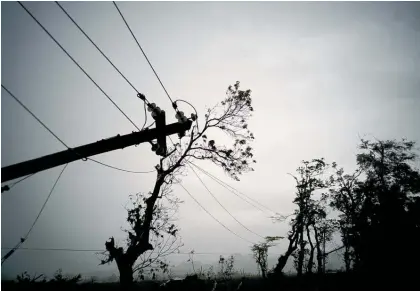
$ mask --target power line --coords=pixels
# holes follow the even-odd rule
[[[190,166],[189,166],[197,177],[203,186],[205,187],[207,191],[216,201],[234,220],[244,228],[255,235],[261,238],[265,239],[264,237],[258,234],[251,230],[238,220],[234,215],[230,213],[216,197],[209,189],[207,186],[199,176],[194,169]]]
[[[223,227],[236,236],[245,241],[249,243],[254,244],[254,243],[240,236],[231,230],[220,221],[205,208],[181,183],[179,185],[181,186],[194,201],[208,214],[217,222]],[[230,214],[224,206],[222,205],[221,204],[210,191],[191,167],[191,168],[198,178],[203,184],[207,190],[224,209]],[[250,231],[250,230],[240,223],[236,218],[231,215],[237,222]],[[170,137],[169,137],[171,142],[176,149],[177,149],[174,143]],[[258,234],[255,235],[259,236]]]
[[[61,9],[65,14],[82,33],[95,47],[102,55],[114,68],[124,79],[136,92],[136,93],[140,93],[135,87],[124,75],[113,63],[105,54],[96,44],[85,32],[70,15],[58,1],[55,1],[55,2]]]
[[[62,248],[29,248],[23,247],[18,249],[20,249],[20,250],[39,251],[55,251],[74,252],[99,252],[104,251],[106,250],[90,249],[80,249]],[[10,250],[14,248],[11,248],[6,247],[4,248],[0,248],[3,250]]]
[[[338,247],[332,250],[325,253],[324,256],[327,256],[332,253],[342,249],[346,247],[345,245]]]
[[[183,188],[186,192],[201,208],[217,222],[223,227],[230,232],[241,239],[249,243],[254,244],[254,243],[242,237],[231,230],[219,220],[204,207],[189,191],[180,183],[179,185]]]
[[[7,91],[10,96],[15,99],[16,103],[17,102],[30,114],[48,131],[61,143],[66,147],[68,148],[68,147],[53,131],[48,128],[48,126],[47,126],[27,107],[13,94],[2,84],[2,88]]]
[[[26,106],[12,93],[2,84],[2,88],[8,92],[11,97],[15,100],[32,116],[49,132],[65,147],[70,150],[72,150],[72,148],[70,147],[61,139],[43,122]],[[86,158],[86,159],[104,166],[121,171],[125,172],[134,173],[150,173],[155,172],[154,170],[148,171],[133,171],[120,168],[107,164],[91,158]],[[76,152],[73,149],[73,151],[76,155],[81,156],[81,155]],[[83,159],[85,159],[84,156]],[[26,178],[22,179],[23,180]]]
[[[31,226],[26,234],[15,247],[4,256],[1,263],[2,265],[22,244],[25,242],[32,231],[39,218],[43,211],[53,192],[65,169],[67,168],[68,164],[66,164],[61,171],[55,182],[52,187],[46,199],[39,212]]]
[[[268,213],[266,211],[259,207],[255,205],[249,201],[239,195],[234,191],[230,188],[225,185],[223,181],[212,175],[195,164],[191,162],[188,163],[190,163],[203,173],[215,181],[220,185],[239,198],[255,208],[264,213]]]
[[[104,166],[110,168],[121,171],[125,172],[130,173],[140,174],[151,173],[155,172],[155,170],[145,171],[136,171],[128,170],[121,168],[120,168],[106,164],[102,162],[95,160],[91,158],[86,158],[89,160],[96,163]]]
[[[20,250],[35,251],[50,251],[69,252],[103,252],[106,250],[100,249],[84,249],[62,248],[34,248],[23,247],[18,249]],[[238,253],[215,252],[196,252],[194,251],[193,255],[233,255]],[[188,255],[193,254],[190,252],[176,252],[172,254],[170,255]],[[5,248],[0,248],[3,250],[10,250],[14,248],[3,247]],[[250,253],[239,253],[242,255],[246,254],[247,255],[253,255]],[[269,254],[272,255],[282,255],[280,254]]]
[[[191,106],[194,110],[196,114],[197,117],[198,115],[198,113],[195,107],[189,102],[185,100],[181,99],[178,99],[174,101],[176,102],[174,103],[179,102],[183,102]]]
[[[92,78],[79,64],[65,49],[50,33],[37,19],[19,0],[18,2],[20,5],[31,17],[44,31],[61,49],[78,67],[94,84],[108,99],[132,124],[135,127],[140,131],[141,131],[139,127],[128,117],[125,113],[113,100]]]
[[[143,126],[142,125],[142,130],[144,130],[147,122],[147,115],[148,117],[146,107],[146,101],[147,101],[145,98],[145,102],[143,102],[145,120]]]
[[[4,191],[8,191],[10,190],[16,185],[30,177],[36,174],[37,173],[33,173],[33,174],[28,175],[9,185],[2,186],[1,189],[2,194]]]
[[[199,131],[198,117],[198,113],[196,109],[191,103],[187,101],[182,99],[177,99],[179,100],[175,100],[175,105],[178,102],[183,102],[191,106],[195,112],[195,120],[196,118],[195,122],[196,120],[197,131]]]
[[[92,44],[113,67],[136,92],[138,94],[139,94],[143,95],[144,99],[144,110],[145,120],[141,130],[143,130],[147,122],[147,118],[146,105],[148,102],[147,98],[137,90],[137,89],[124,75],[114,64],[105,54],[96,44],[85,32],[70,15],[58,1],[54,1],[61,9],[65,14],[73,23],[79,30]]]
[[[238,195],[235,191],[258,204],[265,208],[267,210],[277,215],[280,215],[283,220],[284,220],[293,215],[295,214],[293,213],[287,215],[283,215],[270,209],[262,204],[256,200],[243,193],[216,177],[210,173],[206,171],[197,165],[193,163],[188,161],[188,163],[192,164],[194,166],[203,173],[212,179],[220,185],[239,198],[255,208],[261,211],[262,212],[270,214],[270,213],[266,211],[255,205],[249,201]]]
[[[147,56],[136,37],[131,29],[124,16],[118,7],[115,1],[113,1],[113,3],[120,15],[131,34],[138,46],[154,73],[163,89],[170,100],[172,105],[176,112],[177,110],[177,108],[176,103],[174,103],[168,92],[162,82],[154,68],[149,60]]]
[[[190,167],[193,171],[197,177],[206,189],[213,197],[226,212],[242,226],[249,231],[254,234],[264,239],[265,238],[261,236],[248,228],[239,221],[224,207],[204,183],[191,166]],[[216,218],[199,203],[185,187],[181,184],[180,185],[195,202],[207,213],[215,220],[225,228],[229,231],[243,240],[244,240],[250,243],[254,244],[254,243],[247,240],[238,235],[232,231],[228,228]],[[187,163],[189,163],[195,166],[202,171],[210,175],[212,174],[210,174],[194,164],[194,163],[187,161]],[[176,147],[174,143],[170,137],[169,138],[174,147],[176,148]],[[239,196],[235,193],[230,190],[231,192],[239,197]],[[247,200],[243,200],[245,201],[249,203]],[[255,207],[255,206],[251,204],[251,205]],[[240,197],[242,200],[243,198]]]
[[[57,184],[65,169],[67,168],[68,164],[66,164],[61,171],[52,188],[48,196],[36,218],[32,225],[27,234],[24,238],[26,239],[29,235],[33,229],[33,228],[38,220],[46,205]]]
[[[269,211],[273,213],[278,214],[276,211],[274,211],[263,205],[261,203],[245,194],[241,192],[225,182],[224,182],[208,172],[203,169],[195,164],[191,162],[188,162],[194,166],[209,177],[211,178],[225,188],[238,197],[254,207],[263,212],[267,212],[266,211],[249,202],[249,201],[241,197],[237,194],[238,193],[244,196],[250,200],[264,208]],[[236,190],[237,193],[235,193]]]
[[[159,82],[166,94],[170,101],[172,106],[176,112],[179,115],[179,111],[177,105],[170,96],[163,83],[157,73],[140,44],[125,18],[115,1],[113,1],[113,3],[125,24],[142,53]],[[177,100],[183,102],[184,102],[192,106],[196,113],[196,116],[197,130],[199,126],[198,123],[198,115],[197,111],[194,106],[190,103],[184,100]]]

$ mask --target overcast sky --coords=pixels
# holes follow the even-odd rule
[[[198,164],[243,192],[278,212],[287,214],[293,211],[294,182],[286,173],[295,171],[302,159],[325,157],[328,162],[334,161],[351,171],[355,166],[355,155],[359,136],[420,140],[420,73],[420,3],[271,3],[265,2],[209,3],[120,2],[119,6],[172,97],[185,99],[194,104],[202,117],[206,108],[223,99],[228,86],[240,80],[242,89],[251,89],[255,111],[249,126],[255,135],[255,172],[245,174],[239,182],[231,181],[220,169],[205,163]],[[16,2],[1,2],[1,83],[17,96],[67,144],[76,146],[136,130]],[[91,162],[79,161],[69,164],[24,248],[47,248],[103,249],[105,241],[111,236],[122,242],[128,195],[151,190],[156,174],[131,174],[110,169]],[[168,99],[111,2],[63,2],[62,4],[88,34],[138,89],[167,112],[167,123],[176,121]],[[24,3],[92,77],[140,127],[144,121],[143,105],[132,89],[105,60],[53,2],[43,3]],[[62,150],[62,146],[2,89],[1,94],[1,167]],[[13,247],[27,231],[38,213],[62,167],[57,167],[35,175],[1,196],[1,247]],[[181,206],[179,223],[185,251],[249,254],[250,245],[224,229],[208,215],[178,186],[174,186],[174,193],[186,202]],[[49,273],[60,268],[67,272],[86,272],[100,270],[95,253],[17,251],[2,267],[2,275],[12,276],[25,270]],[[201,176],[207,185],[230,211],[249,228],[263,235],[284,235],[288,229],[287,224],[273,224],[267,215],[250,206],[208,178]],[[123,168],[136,171],[151,170],[159,160],[147,144],[97,156],[98,160]],[[189,173],[182,183],[209,211],[236,233],[254,242],[259,238],[241,227],[213,200],[193,174]],[[283,243],[270,252],[281,253],[285,248]],[[182,107],[189,116],[191,108]],[[188,260],[180,254],[177,261]]]

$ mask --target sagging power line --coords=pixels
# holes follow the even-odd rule
[[[254,244],[254,242],[248,240],[239,235],[233,231],[224,224],[219,220],[204,207],[181,183],[179,185],[183,188],[188,195],[202,208],[208,215],[212,217],[213,221],[214,220],[224,228],[237,237],[246,242],[252,244]]]
[[[87,252],[94,253],[103,252],[106,250],[100,249],[85,249],[63,248],[36,248],[22,247],[18,249],[20,250],[31,251],[38,251],[45,252],[43,251],[62,252]],[[196,255],[218,255],[216,256],[225,255],[234,255],[238,254],[243,255],[252,255],[252,253],[238,253],[236,252],[232,253],[226,252],[198,252],[194,251],[193,254]],[[170,255],[190,255],[193,253],[189,252],[175,252]],[[0,249],[4,250],[8,250],[13,249],[9,247],[5,247]],[[272,253],[274,254],[269,254],[272,255],[282,255],[279,253]]]
[[[13,187],[27,179],[34,175],[35,173],[28,175],[9,185],[5,185],[1,187],[1,193],[3,193],[3,192],[11,190]]]
[[[262,204],[256,200],[241,192],[232,186],[221,180],[200,167],[194,163],[192,162],[188,162],[195,167],[207,176],[209,177],[233,194],[242,200],[246,202],[255,208],[263,212],[267,212],[266,210],[272,212],[269,214],[279,214],[279,213],[275,211],[270,209]],[[238,193],[242,195],[257,204],[266,209],[264,210],[245,199],[239,195],[238,194]]]
[[[17,245],[13,248],[3,257],[2,258],[1,264],[3,264],[6,260],[12,256],[15,251],[26,241],[32,231],[38,220],[43,211],[51,196],[57,184],[66,168],[67,168],[68,164],[66,164],[61,171],[51,189],[46,199],[39,212],[31,226],[25,236],[21,238]]]
[[[199,176],[193,168],[194,167],[189,166],[190,168],[199,180],[201,184],[205,187],[207,191],[215,200],[234,220],[245,229],[251,233],[263,239],[264,239],[264,237],[253,231],[246,226],[241,222],[229,211],[227,209],[217,198],[210,190],[207,186]]]

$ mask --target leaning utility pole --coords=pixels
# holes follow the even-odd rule
[[[165,116],[165,112],[157,107],[152,108],[152,116],[156,122],[156,128],[139,131],[124,135],[119,135],[92,143],[73,148],[16,164],[3,167],[1,171],[1,183],[51,168],[81,159],[85,159],[91,156],[135,145],[146,142],[150,142],[156,138],[157,144],[152,144],[152,149],[157,155],[166,156],[167,152],[166,137],[167,136],[177,133],[181,136],[191,128],[192,120],[184,119],[180,122],[170,124],[166,126]]]

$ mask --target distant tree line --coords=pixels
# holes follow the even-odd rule
[[[414,163],[417,157],[414,148],[415,142],[404,140],[399,141],[393,140],[361,140],[359,152],[356,156],[357,168],[353,173],[347,173],[334,162],[328,165],[323,158],[310,161],[302,161],[302,165],[297,168],[296,174],[292,175],[296,183],[296,195],[293,202],[297,206],[290,224],[291,228],[287,235],[288,244],[284,254],[280,256],[274,270],[275,274],[282,273],[289,258],[292,257],[298,276],[315,272],[319,274],[325,273],[327,255],[325,246],[331,240],[334,233],[339,232],[343,243],[345,271],[366,274],[373,274],[410,276],[419,270],[418,264],[420,260],[420,201],[420,174]]]

